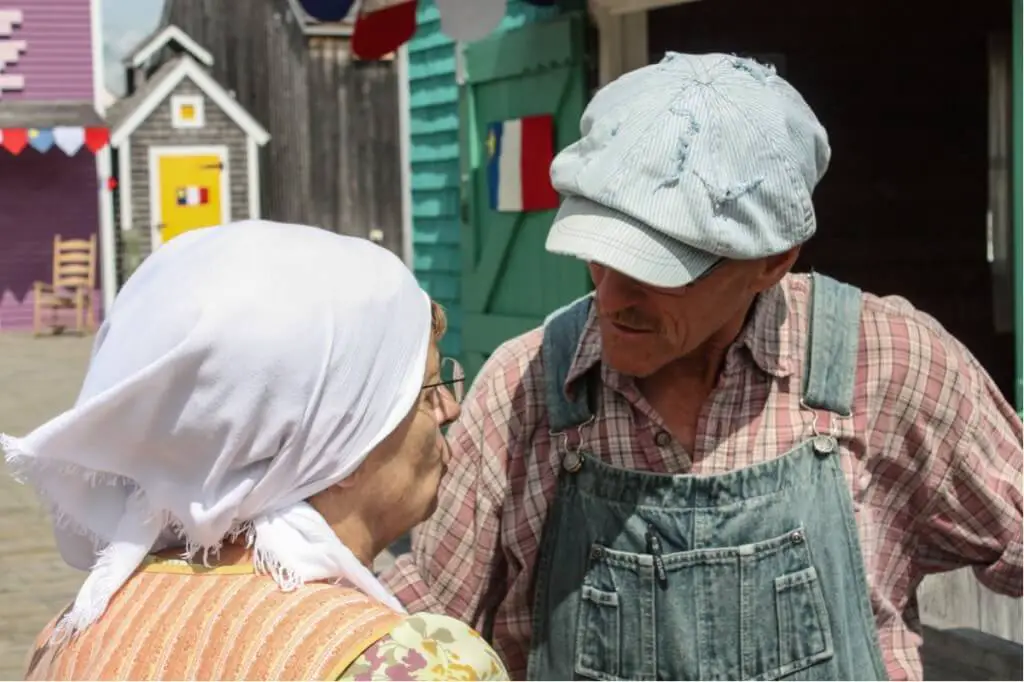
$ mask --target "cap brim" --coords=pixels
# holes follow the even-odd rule
[[[563,201],[547,237],[546,248],[551,253],[574,256],[586,261],[595,262],[622,273],[631,278],[653,286],[668,288],[685,286],[702,275],[720,260],[720,256],[692,247],[660,233],[622,213],[580,197],[570,196]]]

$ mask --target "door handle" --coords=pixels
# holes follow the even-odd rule
[[[213,170],[211,169],[223,170],[223,163],[221,162],[211,164],[202,164],[198,167],[202,170]]]

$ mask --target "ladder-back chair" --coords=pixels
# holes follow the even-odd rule
[[[34,330],[37,337],[47,328],[54,332],[61,332],[68,326],[59,320],[59,313],[66,311],[74,311],[76,333],[83,333],[95,330],[94,295],[97,246],[95,233],[87,239],[62,239],[60,235],[54,236],[52,282],[48,283],[36,281],[34,285]]]

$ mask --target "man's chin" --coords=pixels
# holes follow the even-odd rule
[[[635,352],[627,348],[615,349],[605,348],[602,354],[604,363],[618,373],[638,379],[645,378],[655,373],[662,365],[646,361]]]

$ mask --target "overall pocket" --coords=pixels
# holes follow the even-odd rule
[[[783,535],[746,545],[655,555],[620,551],[595,544],[579,596],[575,668],[577,675],[600,680],[633,679],[778,679],[807,670],[816,679],[829,679],[829,671],[817,665],[834,658],[832,634],[823,588],[801,527]]]

